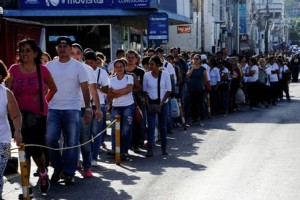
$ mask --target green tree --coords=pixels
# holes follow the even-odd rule
[[[292,42],[298,44],[299,44],[300,38],[300,17],[296,18],[292,18],[290,22],[289,35],[290,40],[294,41]]]

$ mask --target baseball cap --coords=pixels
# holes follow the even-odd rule
[[[59,36],[56,42],[56,46],[60,44],[66,44],[70,46],[71,47],[72,46],[72,42],[71,39],[66,36],[61,36],[60,38]]]

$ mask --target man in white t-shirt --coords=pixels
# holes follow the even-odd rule
[[[96,108],[95,112],[96,116],[100,121],[102,117],[102,115],[99,98],[97,91],[97,87],[96,78],[94,71],[91,67],[83,62],[83,50],[80,44],[76,43],[73,43],[72,46],[71,57],[82,63],[83,67],[87,72],[88,76],[88,82],[90,91],[92,98],[92,100]],[[83,146],[81,146],[82,162],[83,172],[83,176],[86,178],[94,177],[93,176],[91,169],[91,143],[88,143]],[[82,95],[81,97],[82,101],[81,108],[81,119],[80,142],[81,144],[85,143],[91,139],[91,133],[90,131],[91,123],[86,124],[83,119],[85,111],[85,107]]]
[[[85,107],[84,119],[85,123],[90,123],[92,115],[92,110],[90,106],[90,99],[87,73],[81,63],[71,58],[71,50],[72,42],[68,37],[64,36],[58,38],[56,44],[56,50],[58,57],[58,59],[51,61],[46,64],[57,86],[57,92],[49,103],[49,111],[47,119],[46,142],[49,147],[57,149],[59,148],[59,139],[62,132],[64,139],[64,147],[76,147],[71,149],[63,150],[62,155],[60,151],[50,150],[49,155],[52,167],[54,168],[54,172],[51,178],[51,183],[57,183],[63,176],[65,180],[65,185],[72,185],[74,182],[74,176],[77,168],[79,148],[74,146],[79,145],[79,137],[81,102],[80,93],[82,93],[84,101]]]
[[[92,121],[91,128],[91,133],[93,136],[93,143],[92,162],[92,166],[97,166],[97,159],[99,155],[99,150],[102,143],[103,145],[104,139],[104,133],[101,132],[106,129],[106,124],[106,101],[105,101],[109,86],[109,78],[107,72],[99,66],[97,66],[97,57],[95,52],[91,51],[90,52],[86,52],[84,55],[86,64],[93,68],[94,72],[96,76],[97,87],[97,91],[100,99],[101,109],[103,116],[102,120],[100,121],[94,117]],[[100,133],[102,133],[99,137],[98,134]]]

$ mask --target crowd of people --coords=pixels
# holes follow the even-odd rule
[[[141,56],[133,49],[126,51],[120,48],[116,52],[116,59],[107,64],[105,55],[100,52],[96,52],[89,48],[83,49],[81,45],[73,42],[67,37],[58,37],[56,44],[57,56],[52,60],[50,55],[42,51],[35,41],[30,39],[25,39],[19,42],[18,50],[19,56],[18,62],[7,69],[3,62],[0,62],[0,94],[8,98],[0,98],[0,151],[1,155],[0,172],[0,191],[2,195],[3,183],[3,173],[8,157],[12,128],[14,138],[18,145],[22,143],[42,145],[57,149],[61,147],[75,147],[58,151],[29,146],[25,148],[28,175],[30,173],[31,157],[39,169],[35,173],[39,178],[39,188],[44,194],[49,190],[50,184],[54,184],[63,179],[66,185],[74,185],[74,177],[76,170],[80,169],[85,178],[93,177],[92,166],[97,166],[101,146],[106,148],[105,141],[106,120],[113,121],[117,115],[121,116],[121,160],[126,161],[130,160],[130,151],[137,153],[141,152],[141,147],[146,149],[145,157],[154,157],[153,149],[159,140],[162,156],[168,155],[167,142],[167,135],[173,133],[173,128],[197,125],[203,127],[205,118],[215,115],[222,115],[226,116],[230,113],[239,111],[241,105],[249,105],[250,111],[262,107],[275,106],[278,102],[283,101],[284,93],[287,102],[291,102],[289,91],[289,85],[291,81],[298,82],[299,66],[300,62],[298,56],[290,57],[284,53],[250,56],[243,55],[237,56],[229,56],[226,48],[215,54],[209,54],[194,52],[179,53],[177,48],[171,48],[168,52],[160,47],[154,49],[150,48]],[[171,99],[180,99],[180,117],[173,117],[171,112],[172,108]],[[111,149],[107,152],[108,156],[114,156],[116,151],[114,127],[111,134]],[[51,165],[55,169],[50,179],[48,176],[47,168]],[[12,122],[12,127],[8,122],[8,114]],[[110,119],[105,118],[110,115]]]

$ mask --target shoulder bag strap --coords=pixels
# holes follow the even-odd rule
[[[98,84],[100,76],[101,70],[101,69],[100,67],[98,72],[97,79],[97,84]]]
[[[158,85],[157,83],[158,87],[157,85],[158,89],[158,97],[159,103],[161,101],[160,98],[160,84],[161,76],[162,72],[160,70],[158,78]]]
[[[40,104],[40,110],[43,114],[44,109],[43,104],[43,98],[42,94],[43,96],[42,87],[42,79],[41,74],[40,65],[37,64],[36,67],[38,79],[39,84],[39,88]]]
[[[167,68],[168,62],[166,61],[164,65],[164,68],[168,69]]]

